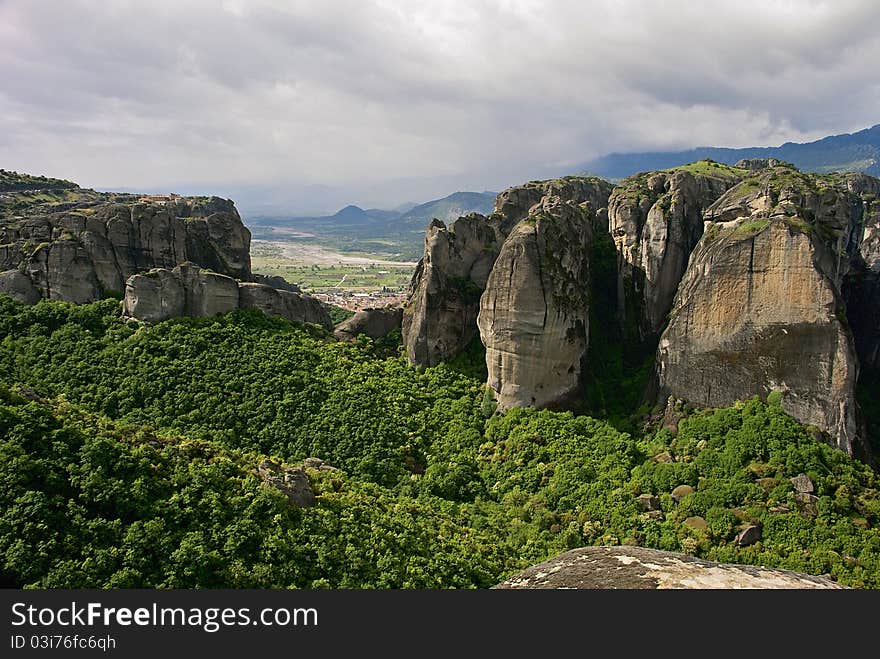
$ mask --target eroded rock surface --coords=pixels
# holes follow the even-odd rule
[[[589,202],[579,204],[554,196],[547,196],[515,228],[505,242],[496,261],[481,300],[478,322],[481,339],[486,348],[488,386],[495,391],[500,411],[515,406],[566,406],[581,392],[580,378],[588,343],[589,307],[589,255],[593,234],[592,224],[595,214]]]
[[[610,198],[608,209],[609,229],[618,252],[618,311],[622,327],[628,331],[628,338],[644,340],[657,339],[664,326],[680,281],[686,269],[690,255],[703,233],[703,211],[744,176],[747,172],[709,161],[701,161],[693,165],[673,170],[641,174],[628,178],[615,188]]]
[[[852,454],[861,441],[855,393],[858,364],[853,337],[847,322],[842,286],[858,253],[861,218],[861,197],[849,190],[845,179],[812,177],[785,166],[763,170],[723,195],[705,212],[706,228],[680,286],[668,326],[661,339],[657,359],[661,399],[670,394],[701,407],[718,407],[755,396],[766,398],[772,391],[779,392],[783,408],[802,423],[813,425],[829,435],[833,443]]]
[[[726,564],[703,560],[688,555],[630,546],[612,547],[587,547],[569,551],[525,570],[495,587],[503,589],[840,589],[845,588],[830,579],[786,570],[744,565]]]
[[[400,329],[402,321],[403,309],[399,307],[385,307],[379,308],[364,309],[357,312],[350,318],[337,325],[334,331],[334,336],[341,340],[354,340],[358,336],[363,334],[373,339],[383,338],[395,330]]]
[[[258,467],[258,475],[266,486],[276,489],[285,495],[291,505],[301,508],[311,507],[316,503],[316,499],[304,467],[284,467],[270,460],[263,460]]]
[[[23,215],[6,214],[0,218],[0,271],[18,270],[29,278],[41,297],[81,303],[91,302],[110,293],[121,293],[130,275],[156,267],[171,268],[187,260],[233,278],[246,279],[251,277],[249,252],[250,232],[243,224],[232,202],[218,198],[193,198],[169,197],[164,201],[143,202],[126,195],[102,195],[88,190],[87,202],[68,204],[69,209],[61,210],[65,205],[27,207],[21,211]],[[117,198],[125,199],[127,203],[118,203]]]
[[[20,302],[27,304],[34,304],[41,299],[40,293],[33,284],[29,277],[17,270],[8,270],[0,273],[0,294],[5,294]]]
[[[412,364],[430,366],[453,357],[464,349],[477,335],[477,318],[481,297],[504,241],[516,225],[528,215],[546,196],[553,196],[577,204],[588,202],[593,211],[606,206],[612,185],[592,177],[565,177],[550,181],[535,181],[506,190],[496,197],[494,212],[487,217],[477,214],[461,217],[448,227],[440,220],[433,220],[426,230],[425,251],[411,282],[402,322],[402,332],[408,358]]]
[[[194,264],[186,262],[172,269],[154,269],[143,274],[133,275],[126,283],[123,310],[124,315],[146,322],[154,323],[178,316],[205,317],[229,312],[238,309],[258,309],[269,315],[276,315],[291,321],[317,323],[330,330],[332,326],[328,313],[320,301],[304,294],[275,289],[262,284],[238,281],[230,277],[202,269]]]

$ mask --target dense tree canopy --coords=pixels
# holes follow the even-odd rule
[[[80,307],[46,300],[29,308],[0,296],[0,578],[6,585],[64,587],[487,587],[527,565],[580,545],[631,543],[732,562],[754,563],[831,575],[849,585],[880,588],[880,485],[871,469],[815,439],[777,406],[748,401],[723,410],[689,411],[674,435],[668,430],[563,413],[520,409],[493,416],[472,357],[420,371],[367,339],[353,344],[332,341],[320,328],[292,324],[251,311],[207,319],[179,319],[148,327],[121,319],[114,299]],[[340,468],[336,471],[307,470],[317,505],[299,510],[258,478],[256,467],[266,455],[293,465],[312,455]],[[815,485],[815,501],[799,501],[789,479],[805,472]],[[738,547],[736,534],[747,523],[762,529],[759,542]],[[661,511],[643,511],[637,503],[639,494],[657,495]],[[676,500],[670,493],[680,484],[695,491]],[[606,382],[602,404],[617,411]],[[705,527],[684,522],[701,517]]]

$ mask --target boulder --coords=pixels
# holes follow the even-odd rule
[[[844,587],[829,579],[786,570],[754,566],[726,564],[699,559],[689,555],[631,546],[608,547],[600,546],[575,549],[531,567],[494,587],[501,589],[758,589],[840,589]]]
[[[311,488],[308,477],[303,468],[299,467],[283,467],[270,460],[263,460],[258,467],[258,474],[266,486],[276,489],[286,495],[290,504],[300,508],[308,508],[315,504],[316,498]]]
[[[691,529],[700,531],[704,531],[708,529],[708,525],[706,521],[703,517],[699,516],[690,516],[684,520],[683,525]]]
[[[815,490],[812,480],[806,474],[802,473],[797,476],[790,479],[793,486],[796,492],[812,494]]]
[[[685,484],[678,486],[672,490],[671,496],[677,503],[686,496],[693,494],[695,490],[692,486]]]
[[[371,308],[358,311],[351,317],[337,325],[334,331],[334,335],[337,339],[350,341],[363,334],[373,339],[383,338],[392,332],[401,328],[403,313],[402,307],[386,307],[382,308]]]
[[[748,524],[741,529],[734,541],[736,545],[742,547],[749,546],[758,542],[761,538],[761,529],[759,526],[752,524]]]
[[[818,497],[812,494],[803,492],[796,492],[794,496],[798,506],[799,511],[806,516],[810,517],[814,517],[818,514],[818,510],[817,506],[818,502]]]
[[[18,301],[27,304],[34,304],[41,299],[40,292],[34,286],[29,277],[17,270],[8,270],[0,273],[0,294],[5,294]]]
[[[637,504],[642,511],[656,511],[660,510],[660,499],[656,495],[648,494],[642,494],[637,497]]]
[[[285,290],[277,290],[261,284],[237,281],[229,277],[204,270],[191,263],[183,263],[171,270],[155,269],[144,274],[134,275],[127,280],[123,305],[123,315],[143,321],[153,323],[177,316],[206,317],[226,313],[238,309],[259,309],[268,315],[276,315],[290,321],[320,324],[327,330],[333,327],[328,313],[320,301],[307,295]]]

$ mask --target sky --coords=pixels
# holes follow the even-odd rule
[[[244,210],[304,213],[334,210],[348,203],[385,208],[442,196],[456,190],[498,190],[530,179],[576,171],[578,165],[605,153],[715,146],[763,146],[859,130],[880,122],[880,4],[876,0],[754,1],[383,0],[0,0],[0,167],[75,180],[88,188],[215,193],[235,199]]]

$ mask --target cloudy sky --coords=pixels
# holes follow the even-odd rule
[[[495,190],[541,175],[559,172],[607,152],[691,147],[769,145],[858,130],[880,122],[880,4],[876,0],[776,1],[397,0],[0,0],[0,167],[69,178],[91,187],[213,192],[246,197],[243,205],[279,203],[293,212],[329,211],[347,202],[384,207],[441,196],[456,189]]]

